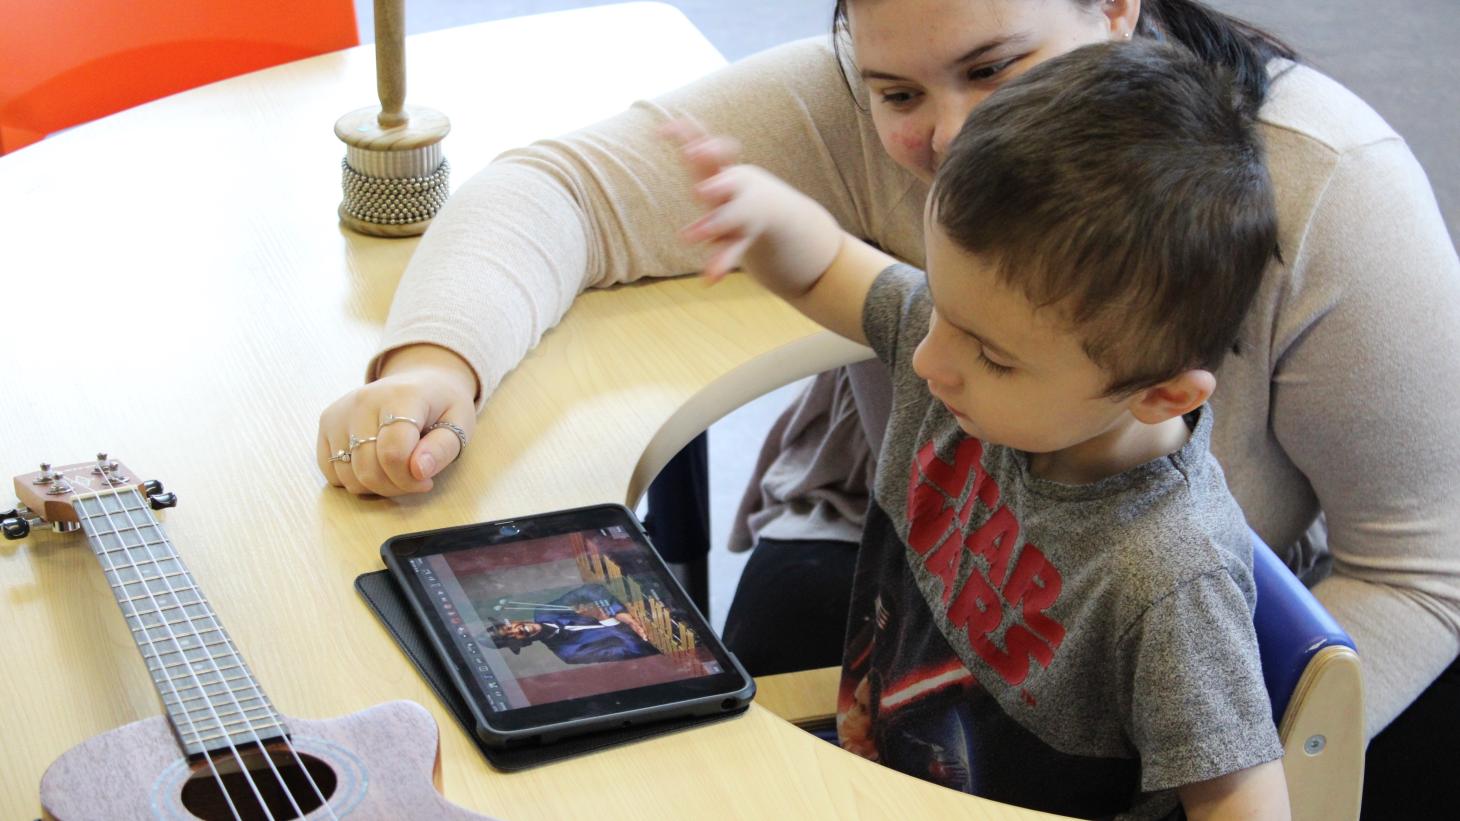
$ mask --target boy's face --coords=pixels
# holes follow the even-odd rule
[[[951,241],[936,220],[927,220],[928,278],[934,304],[929,330],[913,356],[913,367],[936,399],[944,403],[968,435],[1030,453],[1052,453],[1114,437],[1136,422],[1127,409],[1132,399],[1103,397],[1110,377],[1084,353],[1080,340],[1052,309],[1037,310],[1024,295],[999,283],[992,268]]]

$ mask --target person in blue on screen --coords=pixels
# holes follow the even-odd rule
[[[533,615],[530,620],[507,619],[488,625],[487,638],[499,649],[509,649],[515,654],[535,642],[540,642],[567,664],[578,664],[625,660],[659,654],[658,650],[644,637],[644,630],[638,621],[606,587],[587,583],[550,602],[542,603],[503,601],[500,606],[505,609],[531,607]]]

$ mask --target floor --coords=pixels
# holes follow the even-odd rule
[[[1453,237],[1460,236],[1460,151],[1455,151],[1460,127],[1460,72],[1460,18],[1453,0],[1398,0],[1380,5],[1364,0],[1213,0],[1211,5],[1255,22],[1290,42],[1312,64],[1344,83],[1366,100],[1407,139],[1429,175]],[[765,430],[795,392],[786,387],[746,406],[711,427],[712,504],[711,619],[720,629],[745,557],[723,549],[730,522],[754,459]],[[832,4],[829,0],[676,0],[670,4],[680,9],[728,59],[734,60],[788,40],[822,34],[829,29]],[[406,14],[407,32],[415,33],[495,19],[607,4],[607,0],[408,0]],[[373,40],[370,0],[355,0],[363,42]]]

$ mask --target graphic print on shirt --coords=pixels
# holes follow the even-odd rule
[[[938,458],[932,440],[920,447],[911,467],[907,499],[908,547],[919,557],[928,571],[942,583],[942,602],[928,601],[929,607],[940,607],[957,636],[948,637],[955,642],[961,639],[1010,686],[1020,686],[1036,671],[1049,667],[1065,635],[1065,627],[1045,613],[1060,595],[1061,574],[1034,544],[1020,542],[1020,524],[1008,506],[1000,502],[1000,488],[983,468],[981,441],[967,437],[958,444],[950,463]]]
[[[1064,628],[1045,612],[1060,592],[1060,574],[1034,545],[1019,543],[1019,522],[1000,502],[1000,491],[981,466],[982,445],[964,437],[948,462],[936,457],[932,443],[919,450],[909,478],[907,543],[898,537],[891,519],[874,503],[868,513],[868,529],[856,575],[838,710],[838,734],[843,747],[906,773],[952,788],[1031,806],[1048,805],[1051,795],[1027,769],[1042,762],[1074,776],[1071,795],[1080,795],[1081,808],[1129,806],[1135,761],[1082,762],[1079,768],[1012,718],[1000,695],[1026,709],[1038,709],[1024,687],[1052,663],[1064,636]],[[919,589],[919,564],[943,582],[940,589]],[[956,631],[940,630],[931,607],[939,607]],[[967,664],[949,640],[961,640],[968,660],[982,660],[988,667]],[[998,739],[997,749],[981,750],[981,740]],[[896,549],[870,549],[879,543]]]

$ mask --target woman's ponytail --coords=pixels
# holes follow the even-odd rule
[[[1276,37],[1250,24],[1223,14],[1196,0],[1143,0],[1137,31],[1141,35],[1178,42],[1208,64],[1225,66],[1231,71],[1237,87],[1241,90],[1249,111],[1255,114],[1266,98],[1269,82],[1267,63],[1274,58],[1298,60],[1297,52]]]

